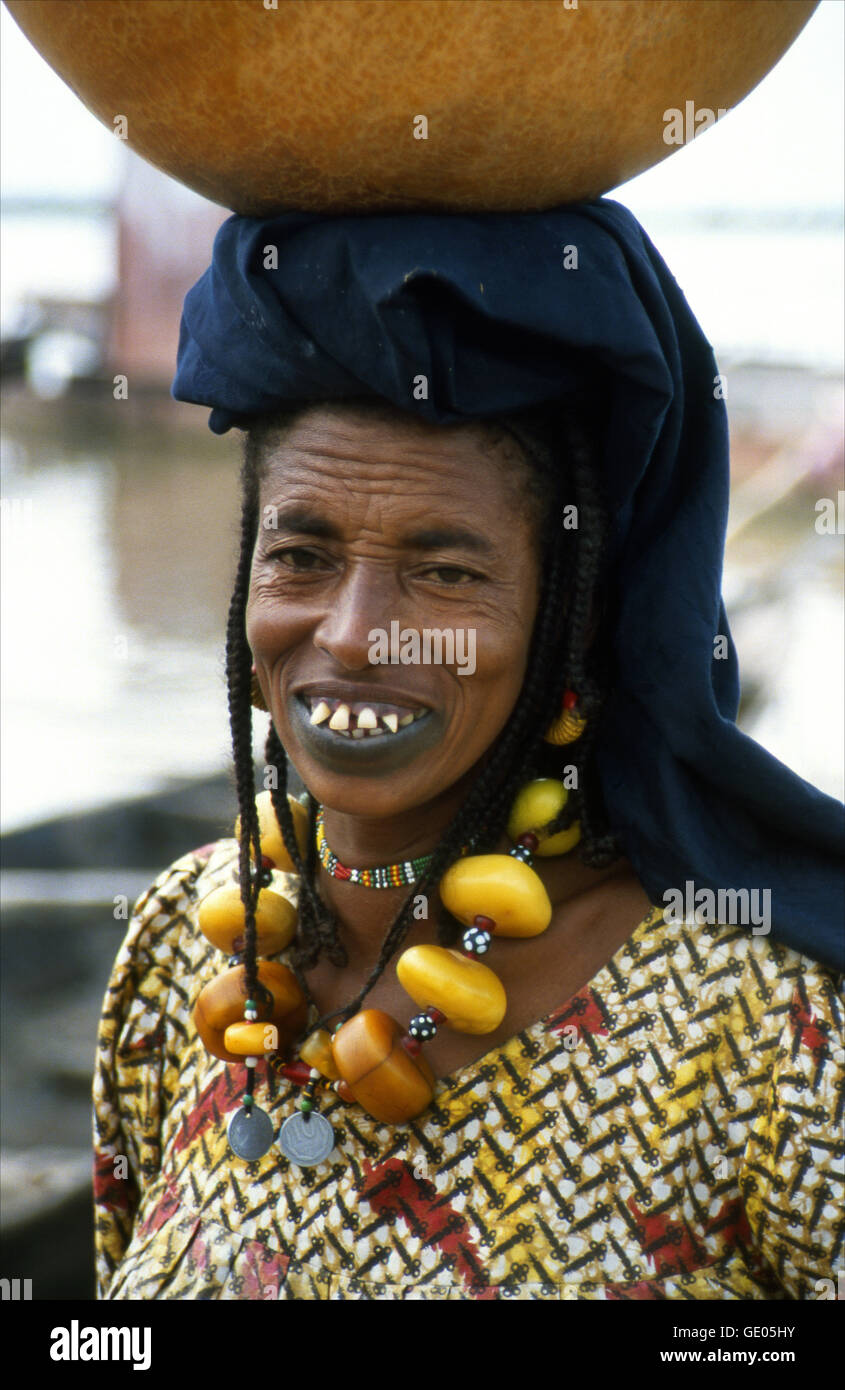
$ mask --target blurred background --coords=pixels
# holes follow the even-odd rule
[[[169,399],[182,297],[209,262],[213,234],[227,214],[146,165],[94,119],[28,44],[4,8],[0,13],[2,64],[2,273],[0,307],[2,378],[2,1110],[1,1140],[3,1276],[33,1278],[34,1298],[91,1298],[90,1083],[101,998],[127,923],[112,916],[116,895],[134,900],[166,864],[190,848],[230,832],[234,815],[223,670],[223,631],[236,550],[238,439],[211,436],[204,411]],[[732,502],[724,590],[743,675],[742,728],[803,777],[833,795],[843,795],[843,235],[843,3],[824,0],[774,72],[715,128],[611,195],[634,211],[672,270],[712,344],[726,381],[732,452]],[[837,510],[833,530],[822,527],[821,498]],[[127,377],[128,399],[113,400],[116,373]],[[260,715],[256,750],[267,729]]]

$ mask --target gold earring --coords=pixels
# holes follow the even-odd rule
[[[557,717],[549,727],[544,736],[544,740],[556,746],[562,746],[576,741],[583,733],[587,723],[587,719],[576,713],[577,697],[574,692],[566,690],[563,697],[561,714]]]
[[[253,666],[251,676],[251,684],[250,688],[251,698],[251,703],[253,707],[263,712],[269,712],[257,676],[255,668]]]

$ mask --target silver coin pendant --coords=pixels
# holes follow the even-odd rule
[[[298,1112],[288,1118],[281,1127],[278,1142],[282,1153],[292,1162],[302,1167],[316,1166],[325,1161],[331,1153],[335,1144],[334,1128],[320,1112],[312,1111],[307,1113]]]
[[[231,1115],[227,1128],[227,1135],[230,1148],[239,1158],[249,1161],[254,1161],[264,1156],[272,1146],[274,1137],[274,1127],[270,1116],[260,1107],[253,1105],[249,1113],[243,1106]]]

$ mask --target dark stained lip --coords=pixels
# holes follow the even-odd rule
[[[411,724],[394,733],[387,733],[375,738],[354,739],[328,730],[324,725],[310,725],[305,699],[293,694],[287,697],[293,731],[303,746],[321,765],[334,773],[370,776],[384,775],[406,765],[435,746],[443,736],[443,720],[438,713],[430,709]]]
[[[292,694],[302,700],[308,697],[325,696],[331,699],[339,699],[347,703],[355,703],[363,701],[372,701],[405,706],[410,710],[422,708],[429,710],[433,708],[429,701],[421,698],[417,695],[391,686],[379,686],[342,682],[330,679],[325,681],[312,681],[292,689]]]

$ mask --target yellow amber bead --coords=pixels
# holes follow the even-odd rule
[[[368,1009],[355,1014],[332,1037],[333,1056],[342,1078],[341,1098],[346,1100],[350,1094],[374,1119],[391,1124],[403,1123],[421,1113],[431,1102],[436,1084],[434,1074],[424,1057],[410,1055],[401,1044],[403,1029],[391,1016],[380,1010]]]
[[[506,993],[497,975],[485,965],[456,951],[433,945],[421,945],[406,950],[397,962],[397,975],[402,986],[420,1007],[433,1006],[445,1015],[450,1026],[460,1032],[481,1034],[493,1031],[503,1019],[507,1005]]]
[[[258,1022],[237,1022],[230,1025],[225,1029],[223,1042],[226,1050],[239,1056],[254,1056],[259,1057],[278,1050],[279,1042],[279,1030],[275,1024]]]
[[[575,820],[570,827],[540,842],[535,854],[539,857],[550,857],[563,854],[575,847],[580,841],[581,837],[581,829],[580,822]]]
[[[272,803],[271,792],[265,791],[258,794],[255,799],[259,823],[262,854],[271,859],[276,867],[285,872],[296,872],[285,845]],[[290,795],[288,801],[292,816],[300,855],[304,858],[307,850],[308,824],[308,813],[307,808]],[[240,816],[235,823],[235,837],[240,839]]]
[[[324,1029],[319,1029],[311,1033],[299,1049],[299,1055],[302,1061],[312,1068],[316,1068],[321,1074],[331,1080],[339,1079],[340,1073],[334,1060],[331,1037],[328,1031]]]
[[[558,779],[543,778],[532,781],[522,788],[514,801],[507,827],[508,836],[515,844],[520,836],[529,832],[534,833],[540,841],[535,853],[538,857],[548,857],[565,853],[575,846],[581,838],[580,822],[575,821],[571,827],[545,839],[541,838],[543,827],[553,821],[568,802],[568,791]]]
[[[242,952],[245,947],[244,925],[245,915],[238,882],[229,882],[215,889],[199,902],[198,921],[201,930],[208,940],[220,950],[230,954]],[[272,955],[284,949],[295,935],[297,916],[296,908],[284,897],[268,888],[260,890],[256,910],[257,952],[263,955]]]
[[[464,925],[472,925],[477,914],[489,917],[496,923],[496,935],[514,937],[529,937],[539,934],[547,928],[551,920],[552,910],[546,889],[536,872],[528,865],[509,855],[491,854],[461,858],[447,870],[439,885],[440,896],[447,909]]]

